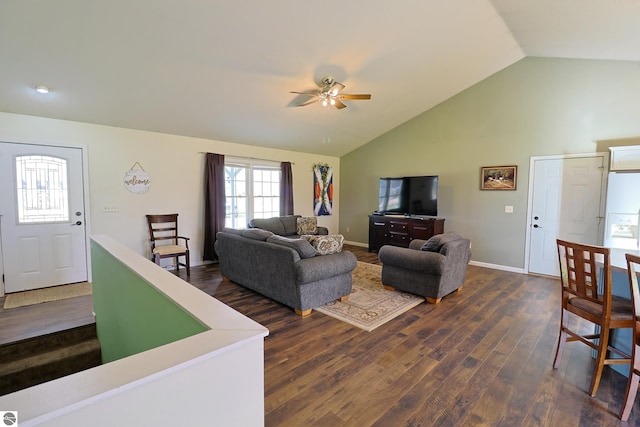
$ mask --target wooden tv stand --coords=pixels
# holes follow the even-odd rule
[[[415,239],[421,239],[428,240],[431,236],[444,233],[444,219],[436,218],[428,218],[378,215],[369,215],[369,243],[368,250],[371,252],[376,252],[384,245],[390,245],[404,247],[408,247],[410,242]]]

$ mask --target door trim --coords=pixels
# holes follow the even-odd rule
[[[592,153],[565,154],[541,156],[534,156],[530,157],[529,170],[529,180],[527,200],[527,212],[526,223],[524,273],[529,275],[529,266],[530,244],[531,232],[534,185],[534,162],[540,160],[552,160],[604,156],[604,167],[603,174],[605,174],[605,182],[604,180],[605,189],[601,188],[600,197],[601,215],[605,214],[601,211],[605,209],[606,185],[607,176],[609,165],[609,152],[594,152]],[[598,237],[598,244],[601,244],[603,237],[601,232]]]
[[[90,240],[91,218],[89,195],[88,153],[88,148],[86,144],[64,143],[57,142],[37,141],[2,137],[0,134],[0,142],[47,147],[47,146],[54,147],[80,149],[81,153],[82,163],[83,189],[84,219],[86,232],[85,233],[85,242],[87,266],[87,278],[90,283],[92,280],[92,274],[90,252]],[[5,286],[4,281],[0,280],[0,297],[5,296]],[[0,244],[0,267],[2,270],[2,274],[4,274],[3,260],[2,255],[2,248]]]

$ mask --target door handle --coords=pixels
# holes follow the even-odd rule
[[[534,224],[533,227],[534,228],[543,228],[538,225],[538,224]]]
[[[82,222],[78,220],[79,221],[74,222],[76,223],[71,224],[71,226],[78,226],[82,225]]]

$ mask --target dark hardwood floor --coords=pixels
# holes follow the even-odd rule
[[[270,332],[265,341],[265,420],[266,426],[433,426],[599,426],[640,425],[640,405],[636,404],[628,423],[621,423],[617,416],[626,387],[626,378],[606,367],[598,394],[593,399],[587,394],[592,364],[590,349],[579,343],[569,344],[561,366],[557,371],[552,368],[559,323],[559,283],[553,279],[469,266],[463,292],[445,297],[439,305],[423,303],[370,333],[315,311],[307,318],[300,318],[292,310],[222,278],[218,267],[213,265],[192,268],[190,283],[267,327]],[[38,333],[91,319],[91,301],[86,296],[74,299],[9,310],[0,310],[0,342],[26,334]],[[377,255],[358,247],[348,246],[361,261],[377,263]],[[187,278],[182,268],[179,277]]]

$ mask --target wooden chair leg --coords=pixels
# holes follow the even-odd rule
[[[627,421],[630,415],[630,413],[634,405],[638,389],[639,382],[640,378],[636,369],[632,369],[631,375],[628,380],[626,393],[623,405],[621,409],[620,415],[621,421]]]
[[[440,302],[442,298],[436,298],[426,297],[426,301],[432,304],[436,304],[440,303]]]
[[[186,259],[186,265],[185,265],[187,273],[187,276],[190,276],[190,259],[189,252],[187,252],[185,257]]]
[[[563,355],[567,340],[568,336],[565,328],[565,324],[566,318],[569,314],[563,308],[561,313],[559,334],[553,366],[554,369],[558,369]]]
[[[609,337],[609,328],[602,328],[600,335],[595,363],[596,363],[593,374],[589,392],[592,398],[596,396],[603,370],[607,353],[607,349]]]
[[[313,309],[302,310],[295,308],[297,309],[294,309],[296,314],[302,317],[305,317],[311,314],[312,310]]]
[[[556,354],[554,360],[553,368],[558,369],[563,354],[567,339],[567,334],[561,327],[561,331],[560,331],[556,349]]]

